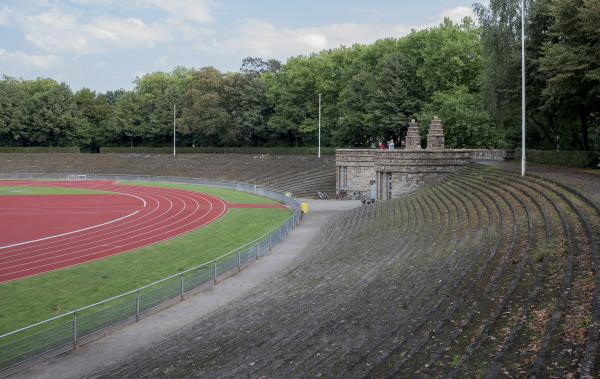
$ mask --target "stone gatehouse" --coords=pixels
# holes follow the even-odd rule
[[[336,149],[336,190],[338,194],[345,192],[350,198],[369,197],[372,181],[376,187],[378,200],[388,200],[413,191],[425,184],[439,180],[469,164],[473,158],[488,157],[495,160],[501,160],[510,156],[509,152],[502,150],[453,150],[444,148],[444,136],[441,121],[436,117],[431,121],[428,137],[428,149],[421,149],[417,123],[412,119],[407,135],[406,149],[394,150],[359,149]]]
[[[368,196],[372,179],[376,181],[378,200],[388,200],[413,191],[424,184],[441,179],[471,162],[471,155],[470,151],[452,150],[422,150],[418,151],[404,150],[344,149],[337,149],[336,154],[336,161],[337,179],[336,188],[338,192],[343,191],[356,198],[360,195]]]

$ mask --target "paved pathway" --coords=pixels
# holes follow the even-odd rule
[[[108,335],[81,347],[78,351],[62,355],[24,370],[13,376],[17,378],[73,378],[90,377],[107,365],[115,366],[141,348],[158,341],[193,323],[247,293],[252,289],[286,272],[293,264],[313,238],[318,236],[322,226],[330,217],[338,212],[360,206],[359,201],[328,201],[306,200],[309,204],[309,213],[305,215],[301,224],[281,243],[273,248],[271,253],[238,274],[219,283],[207,291],[189,297],[182,302],[138,322],[124,327]]]

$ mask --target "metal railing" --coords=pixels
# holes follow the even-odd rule
[[[278,243],[299,223],[301,215],[298,202],[286,195],[251,184],[203,179],[174,177],[133,176],[129,175],[88,175],[85,180],[143,181],[192,184],[231,189],[254,194],[272,199],[290,206],[294,214],[279,227],[252,241],[217,258],[142,287],[28,326],[0,336],[0,376],[9,375],[10,371],[28,361],[41,357],[47,358],[78,347],[84,339],[92,337],[99,331],[123,322],[136,322],[144,314],[178,298],[182,301],[187,292],[215,284],[220,279],[238,272],[254,261],[267,254],[271,247]],[[0,179],[50,179],[67,180],[78,174],[12,174],[0,173]],[[76,177],[81,180],[81,176]]]

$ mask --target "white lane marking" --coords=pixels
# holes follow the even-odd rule
[[[140,236],[161,231],[158,236],[168,234],[175,230],[184,228],[201,220],[212,211],[214,206],[210,200],[211,196],[201,193],[188,195],[179,190],[175,194],[191,200],[197,204],[193,213],[179,220],[175,217],[181,213],[181,211],[158,223],[139,229],[138,232],[142,230],[157,226],[166,222],[171,222],[157,229],[142,233],[138,233],[131,237],[126,237],[119,240],[110,239],[110,243],[126,243],[115,247],[124,248],[127,246],[134,245],[142,241],[152,240],[153,236],[139,239]],[[38,264],[34,268],[45,267],[80,259],[80,258],[104,253],[108,250],[93,251],[98,245],[93,245],[88,248],[43,258],[35,261],[31,261],[1,268],[0,272],[7,270],[29,265],[32,263],[41,263],[45,261],[51,261],[50,263],[44,264]],[[167,229],[167,228],[196,215],[196,212],[201,210],[197,198],[209,204],[210,208],[197,218],[183,225],[177,226],[173,229]],[[212,197],[223,204],[223,209],[217,218],[204,222],[191,230],[195,229],[208,224],[220,217],[227,211],[227,205],[220,198]],[[31,270],[33,268],[27,268],[7,273],[0,274],[0,278]],[[169,198],[165,197],[170,203],[174,198],[182,202],[182,197]],[[88,254],[73,256],[73,254],[78,254],[84,251],[89,251],[93,250]],[[65,257],[65,259],[56,262],[52,260],[61,257]],[[156,242],[167,240],[175,237],[163,238]],[[176,234],[177,236],[186,233],[185,230]],[[149,245],[144,243],[140,247]],[[16,261],[23,260],[29,258],[23,258]],[[174,222],[168,221],[175,218]],[[92,243],[82,244],[85,245],[91,245]],[[107,256],[117,254],[112,253]],[[56,253],[53,250],[51,254]],[[123,237],[119,235],[115,237]]]
[[[58,244],[58,247],[76,244],[80,247],[82,246],[81,241],[88,241],[91,239],[99,243],[97,236],[98,232],[106,234],[113,230],[117,229],[121,230],[131,228],[138,225],[136,222],[142,220],[141,225],[145,224],[148,216],[160,210],[160,202],[157,197],[152,197],[153,194],[137,192],[140,196],[145,195],[146,204],[151,200],[156,203],[153,209],[147,214],[141,213],[125,222],[113,224],[109,226],[94,230],[90,232],[79,235],[68,236],[60,239],[56,239],[52,241],[45,242],[37,246],[32,249],[28,249],[28,246],[18,247],[12,250],[10,255],[3,257],[0,254],[0,264],[5,259],[11,259],[16,256],[36,254],[37,256],[40,251],[44,255],[48,254],[49,245],[54,245]],[[149,204],[139,211],[150,209]],[[152,217],[148,220],[153,220],[161,215]],[[135,195],[121,192],[121,194],[135,196]],[[170,206],[167,212],[174,206],[170,202]],[[125,227],[128,223],[131,226]],[[50,253],[55,252],[51,250]]]
[[[74,234],[104,226],[117,222],[135,215],[141,211],[145,208],[147,204],[145,200],[139,196],[128,194],[123,193],[123,195],[128,196],[134,197],[142,201],[143,205],[142,208],[134,212],[119,218],[106,222],[88,227],[68,232],[50,236],[38,239],[26,241],[0,247],[0,251],[1,250],[33,243],[43,241]]]
[[[216,200],[223,204],[223,209],[218,217],[212,219],[204,222],[191,230],[180,232],[172,236],[156,242],[161,242],[170,240],[178,237],[191,231],[202,227],[212,223],[218,219],[228,211],[227,204],[221,199],[215,196],[204,193],[199,193],[196,195],[203,200],[209,202],[210,206],[209,211],[204,213],[200,218],[176,228],[174,229],[179,229],[198,221],[208,214],[209,214],[213,207],[213,204],[207,199],[211,198]],[[67,265],[38,273],[32,274],[9,280],[0,279],[0,284],[32,276],[37,276],[46,273],[79,265],[104,259],[108,257],[138,249],[140,247],[136,247],[131,250],[127,250],[119,252],[114,252],[101,257],[92,259],[82,262]],[[19,270],[11,273],[1,274],[0,277],[4,277],[31,270],[63,263],[75,260],[75,258],[71,258],[60,261],[44,265],[40,265],[30,269]],[[92,255],[96,255],[99,253],[105,253],[106,250],[98,252],[92,253],[81,256],[86,257]],[[131,243],[121,246],[122,247],[132,244]],[[158,234],[161,235],[166,234],[166,232]],[[192,197],[185,196],[190,199]],[[150,244],[146,244],[143,246],[147,246]],[[186,218],[190,217],[189,214]],[[197,211],[200,208],[196,208]]]

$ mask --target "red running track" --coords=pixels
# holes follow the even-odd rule
[[[0,196],[0,283],[6,282],[103,258],[139,248],[175,237],[206,225],[224,215],[228,208],[227,204],[217,197],[201,193],[157,187],[129,186],[107,181],[64,182],[0,181],[0,186],[49,186],[104,190],[115,193],[106,195]]]

